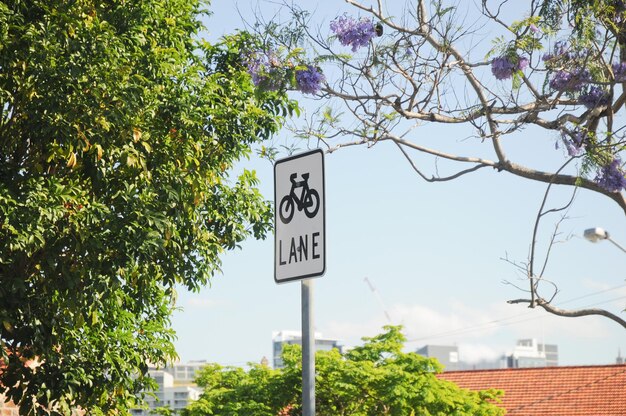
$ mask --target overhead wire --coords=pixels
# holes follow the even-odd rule
[[[479,331],[517,324],[533,320],[545,318],[545,315],[537,316],[528,316],[534,315],[534,311],[529,311],[523,313],[476,324],[437,333],[426,336],[408,339],[407,343],[422,341],[431,339],[446,338],[452,336],[456,336]],[[556,304],[559,306],[576,301],[609,292],[621,289],[626,287],[626,285],[622,284],[617,286],[590,293],[563,301]],[[582,308],[588,308],[599,305],[626,299],[626,296],[619,297],[594,303],[585,306]]]

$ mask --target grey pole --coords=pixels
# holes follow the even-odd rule
[[[607,237],[607,240],[613,244],[624,252],[626,253],[626,248],[625,248],[611,238]]]
[[[301,281],[302,305],[302,374],[303,379],[302,386],[303,416],[315,416],[315,344],[313,314],[313,279],[304,279]]]

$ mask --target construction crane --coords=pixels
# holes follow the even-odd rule
[[[393,324],[391,318],[383,301],[379,293],[371,282],[368,278],[369,277],[365,277],[364,280],[368,286],[375,296],[380,305],[383,310],[389,324]]]

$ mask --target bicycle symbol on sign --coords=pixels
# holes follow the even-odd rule
[[[279,206],[279,215],[281,220],[284,224],[288,224],[292,220],[296,208],[300,211],[304,210],[306,216],[309,218],[315,217],[319,209],[320,203],[320,198],[318,192],[314,189],[309,188],[308,181],[310,173],[306,173],[302,174],[302,181],[296,181],[297,173],[290,174],[291,188],[289,194],[284,196],[281,200]],[[296,192],[297,187],[302,189],[299,195]]]

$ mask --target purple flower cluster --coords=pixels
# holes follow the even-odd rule
[[[307,64],[307,69],[303,70],[296,70],[296,79],[297,87],[301,92],[309,94],[315,94],[321,89],[321,85],[325,80],[324,75],[320,72],[318,68]]]
[[[274,52],[257,51],[252,53],[250,57],[247,60],[247,68],[250,75],[255,86],[262,86],[264,89],[273,91],[279,89],[281,85],[280,78],[276,75],[280,66],[279,60]]]
[[[507,79],[512,77],[513,73],[519,70],[522,70],[527,67],[529,62],[527,57],[519,57],[513,58],[506,56],[499,56],[501,57],[494,58],[491,63],[491,69],[492,73],[498,80],[502,80]]]
[[[589,109],[591,109],[608,105],[610,96],[603,88],[596,86],[591,86],[579,96],[579,102]]]
[[[576,131],[572,133],[568,133],[562,130],[561,135],[564,144],[569,156],[573,157],[580,155],[585,146],[587,141],[587,137],[584,133],[580,131]]]
[[[517,63],[518,70],[522,70],[526,68],[527,67],[529,63],[529,59],[525,57],[521,56],[523,57],[518,57],[518,65]]]
[[[616,157],[607,165],[601,168],[596,176],[595,181],[599,186],[610,192],[619,192],[623,189],[626,189],[626,179],[621,167],[622,164],[620,158]]]
[[[376,35],[376,32],[374,24],[372,20],[363,18],[357,20],[351,17],[345,15],[335,18],[330,24],[330,28],[335,34],[342,45],[352,47],[352,51],[354,52],[360,47],[368,45],[370,40]]]
[[[552,79],[550,80],[549,85],[553,90],[568,92],[575,92],[580,90],[580,89],[591,81],[591,75],[587,69],[575,69],[571,71],[562,70],[556,71]]]
[[[623,63],[613,64],[612,66],[613,74],[617,82],[626,82],[626,62],[621,62]]]
[[[553,53],[548,53],[544,54],[542,58],[545,63],[549,64],[553,61],[560,60],[569,60],[574,58],[574,54],[570,51],[569,44],[565,41],[557,41],[554,46]]]

